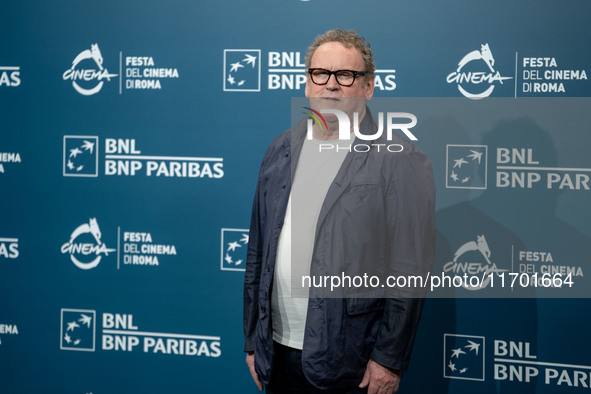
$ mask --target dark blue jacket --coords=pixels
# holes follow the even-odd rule
[[[339,274],[329,267],[347,267],[361,276],[365,269],[396,275],[424,274],[432,265],[435,242],[435,228],[434,217],[435,189],[430,161],[420,150],[396,134],[391,142],[380,138],[367,153],[348,153],[328,191],[319,215],[311,266],[311,275]],[[302,353],[302,366],[307,379],[320,388],[352,387],[360,383],[369,358],[389,368],[403,370],[407,369],[424,299],[414,297],[417,293],[394,293],[399,297],[377,297],[373,294],[344,298],[327,298],[325,294],[311,288]],[[306,132],[306,122],[302,121],[296,127],[283,133],[271,143],[262,161],[253,206],[245,276],[244,313],[245,351],[254,351],[256,372],[263,383],[268,383],[271,375],[274,352],[271,317],[271,297],[278,241],[283,224],[291,186],[292,177]],[[374,134],[377,126],[368,110],[359,130],[364,134]],[[384,148],[390,144],[400,144],[404,151],[397,153],[389,152]],[[373,143],[356,139],[354,143]],[[377,149],[378,143],[385,144]]]

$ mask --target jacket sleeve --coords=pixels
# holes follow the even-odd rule
[[[430,161],[424,153],[413,147],[409,152],[401,155],[393,171],[387,194],[387,215],[390,244],[389,257],[389,274],[396,276],[414,276],[419,275],[424,278],[432,270],[435,245],[435,186]],[[379,324],[378,335],[371,355],[371,359],[387,367],[403,371],[407,369],[423,306],[425,293],[421,288],[395,289],[396,293],[391,293],[385,304],[384,314]]]
[[[247,352],[254,351],[254,338],[258,316],[258,299],[261,269],[262,263],[262,237],[261,218],[260,193],[262,166],[259,175],[252,209],[246,265],[244,281],[243,314],[243,321],[245,341],[245,345],[244,350]]]
[[[280,141],[280,136],[271,143],[264,156],[262,162],[259,172],[252,210],[244,281],[243,314],[243,321],[245,341],[244,351],[249,352],[254,351],[254,339],[258,317],[259,295],[260,280],[263,255],[264,237],[266,214],[264,205],[265,185],[264,173]]]

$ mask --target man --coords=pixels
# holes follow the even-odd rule
[[[384,136],[373,142],[399,145],[401,149],[398,153],[374,149],[360,153],[355,151],[319,152],[322,142],[339,142],[339,118],[327,112],[321,121],[316,115],[314,125],[306,119],[274,140],[269,147],[262,162],[253,207],[245,279],[244,320],[246,361],[255,382],[261,391],[265,383],[268,393],[301,392],[358,393],[393,393],[397,391],[402,372],[407,368],[423,303],[422,299],[406,297],[391,298],[364,297],[328,298],[327,294],[310,289],[309,298],[291,295],[302,290],[294,287],[302,275],[321,275],[346,266],[359,274],[375,261],[380,272],[403,274],[425,273],[431,264],[434,250],[434,184],[429,160],[421,151],[396,134],[387,142]],[[355,32],[335,29],[317,37],[308,50],[306,61],[308,72],[305,92],[314,114],[320,115],[322,110],[337,109],[349,116],[352,131],[355,127],[364,135],[375,135],[377,127],[365,103],[373,97],[375,64],[368,43]],[[312,126],[312,137],[306,130]]]

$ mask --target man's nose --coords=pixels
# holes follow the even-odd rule
[[[336,76],[336,74],[331,74],[327,82],[326,87],[328,89],[335,90],[339,88],[340,88],[340,86],[337,81]]]

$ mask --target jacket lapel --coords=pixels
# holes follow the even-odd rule
[[[363,152],[358,152],[350,151],[347,155],[328,191],[322,206],[318,219],[316,230],[319,228],[334,204],[350,184],[359,170],[365,162],[369,153]],[[374,133],[377,128],[370,111],[366,106],[366,113],[364,118],[360,125],[360,132],[364,134],[369,134]],[[362,142],[357,137],[352,145]],[[316,231],[316,236],[318,235]]]

